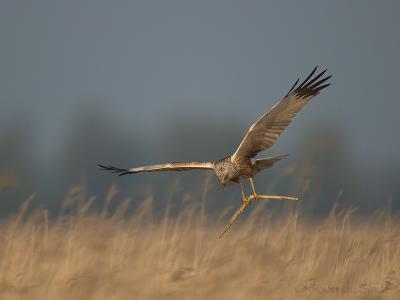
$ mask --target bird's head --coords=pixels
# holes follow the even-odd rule
[[[231,158],[227,157],[218,161],[214,164],[214,169],[215,173],[220,180],[222,182],[223,186],[228,186],[232,184],[232,179],[236,177],[239,175],[237,171],[238,171],[234,164],[231,162]]]
[[[226,174],[221,180],[222,183],[225,187],[229,185],[231,181],[230,182],[230,177]]]
[[[221,166],[217,166],[215,169],[215,172],[217,176],[220,180],[223,185],[224,186],[230,185],[229,184],[231,180],[231,178],[229,174],[230,173],[227,173],[226,169]]]

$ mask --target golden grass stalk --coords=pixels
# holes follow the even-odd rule
[[[67,215],[50,221],[46,210],[37,210],[26,217],[28,202],[24,203],[18,214],[0,226],[0,299],[400,299],[400,222],[394,217],[389,219],[386,212],[382,210],[369,219],[354,218],[355,209],[334,209],[323,223],[308,222],[297,208],[285,214],[276,215],[261,201],[230,229],[229,233],[221,240],[215,239],[227,216],[213,223],[204,211],[204,194],[198,205],[186,204],[176,217],[171,217],[168,210],[160,220],[153,217],[153,198],[146,198],[131,216],[125,215],[131,199],[125,199],[111,216],[103,209],[99,214],[89,212],[94,198],[90,198],[79,204],[73,215]],[[79,189],[70,190],[64,209],[76,202]],[[116,194],[116,187],[107,200],[108,205]]]

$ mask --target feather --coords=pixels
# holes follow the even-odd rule
[[[287,95],[274,106],[260,117],[249,129],[235,152],[232,156],[233,159],[239,161],[246,161],[256,155],[260,152],[272,147],[282,133],[293,120],[302,108],[315,96],[323,89],[329,86],[330,83],[322,85],[332,77],[330,76],[321,79],[325,73],[326,69],[314,77],[317,68],[316,66],[303,82],[296,88],[297,80]]]
[[[167,163],[147,166],[132,168],[128,169],[124,169],[111,166],[98,165],[101,170],[111,171],[112,173],[116,173],[120,176],[130,174],[145,172],[152,172],[175,171],[184,171],[189,170],[202,169],[213,170],[213,162],[171,162]]]

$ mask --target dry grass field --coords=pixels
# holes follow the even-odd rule
[[[385,211],[378,212],[367,220],[354,218],[352,209],[342,210],[336,209],[323,221],[312,225],[296,209],[278,218],[262,204],[256,205],[220,240],[216,239],[217,234],[223,228],[227,215],[216,218],[205,215],[201,207],[192,205],[182,208],[178,216],[170,217],[167,210],[162,220],[153,220],[152,199],[146,199],[130,217],[124,216],[129,202],[122,203],[111,216],[106,212],[107,208],[95,214],[89,211],[93,198],[80,203],[74,214],[62,216],[55,220],[49,220],[45,210],[37,210],[28,213],[29,200],[22,205],[18,214],[0,224],[0,299],[400,299],[400,223],[389,217]],[[75,194],[80,191],[76,189],[71,191],[64,203],[65,208],[76,200]],[[110,203],[115,193],[111,188],[106,204]]]

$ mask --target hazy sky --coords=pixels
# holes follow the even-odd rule
[[[156,130],[174,115],[187,112],[216,118],[221,115],[230,116],[232,122],[243,124],[243,130],[265,110],[284,95],[298,76],[305,76],[317,64],[328,69],[333,76],[333,85],[306,109],[285,135],[283,142],[296,141],[307,129],[323,121],[336,122],[348,130],[348,137],[358,157],[375,161],[380,157],[399,159],[400,142],[398,128],[400,101],[397,93],[400,65],[400,1],[128,1],[32,1],[2,0],[0,4],[0,76],[1,126],[15,118],[25,118],[32,114],[40,149],[51,149],[58,144],[82,106],[107,111],[119,118],[128,126]]]

